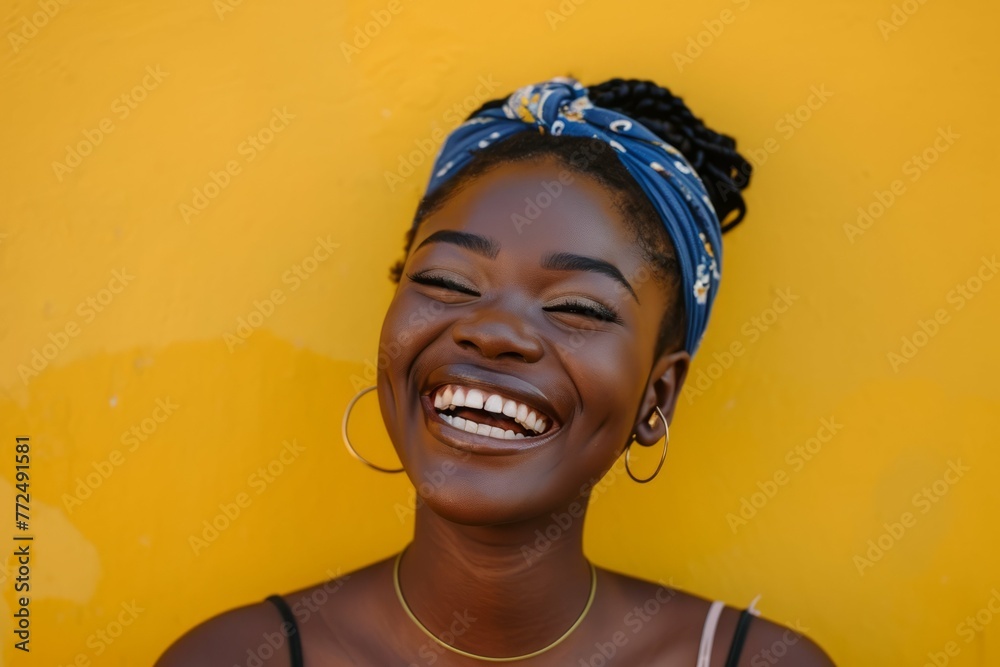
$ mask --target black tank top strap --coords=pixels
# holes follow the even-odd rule
[[[737,667],[742,649],[750,623],[753,617],[750,609],[744,609],[739,618],[725,666],[726,667]]]
[[[284,621],[283,625],[287,624],[290,627],[282,627],[283,633],[288,636],[292,667],[304,667],[304,663],[300,633],[294,615],[292,611],[284,599],[278,595],[270,595],[265,599],[275,605],[279,611]]]

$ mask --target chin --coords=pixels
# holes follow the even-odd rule
[[[438,474],[428,472],[418,479],[410,478],[417,489],[419,506],[450,522],[470,526],[492,526],[527,521],[546,514],[559,505],[558,501],[538,492],[545,481],[516,468],[505,472],[499,472],[494,469],[472,470],[466,461],[444,467],[438,466],[434,468]],[[451,475],[442,474],[443,469],[451,469]]]
[[[455,524],[473,527],[491,527],[521,523],[537,517],[539,513],[521,508],[511,506],[509,502],[499,501],[473,505],[468,502],[450,502],[440,503],[433,501],[424,501],[426,508],[441,518]]]

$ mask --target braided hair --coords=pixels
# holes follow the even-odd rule
[[[732,137],[714,131],[705,126],[700,118],[695,117],[680,97],[674,96],[668,89],[644,80],[626,80],[615,78],[588,89],[588,95],[594,105],[618,111],[629,116],[678,149],[699,174],[722,225],[722,233],[729,231],[742,220],[746,212],[746,206],[740,191],[748,186],[753,166],[735,150],[736,142]],[[738,214],[731,220],[727,220],[734,211]]]
[[[593,178],[610,190],[613,200],[632,231],[643,256],[653,269],[654,278],[664,287],[674,291],[675,303],[683,310],[680,270],[673,244],[659,215],[639,185],[607,144],[591,138],[522,132],[495,143],[476,153],[472,160],[439,188],[421,200],[411,226],[405,235],[404,258],[390,267],[390,280],[398,284],[418,227],[423,220],[450,199],[463,184],[499,166],[551,156],[558,159],[570,169]],[[753,166],[736,151],[736,142],[732,137],[713,131],[689,110],[681,98],[651,81],[615,78],[587,88],[592,104],[628,115],[681,152],[700,177],[725,233],[741,222],[747,212],[741,193],[749,184]],[[654,355],[658,356],[672,345],[682,346],[686,320],[683,312],[674,318],[669,310],[662,315]],[[508,100],[507,96],[485,103],[467,118],[472,118],[484,110],[501,106]]]

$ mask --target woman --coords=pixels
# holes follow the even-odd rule
[[[741,194],[751,171],[730,138],[707,129],[677,97],[649,82],[613,80],[588,89],[571,79],[559,78],[517,90],[510,98],[488,103],[448,137],[433,167],[430,184],[407,236],[405,258],[391,270],[398,287],[383,323],[377,384],[381,411],[402,468],[420,492],[413,541],[401,552],[336,580],[222,613],[191,630],[162,656],[159,667],[203,665],[472,665],[506,661],[527,665],[648,665],[713,667],[725,665],[833,665],[818,646],[787,628],[684,592],[591,565],[582,550],[586,503],[594,485],[623,456],[629,477],[646,482],[632,470],[631,445],[662,448],[652,457],[662,463],[675,406],[692,356],[701,340],[720,278],[722,219],[729,229],[744,217]]]

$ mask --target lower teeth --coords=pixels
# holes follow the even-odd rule
[[[525,438],[526,436],[521,433],[516,433],[512,430],[508,429],[507,430],[485,424],[481,424],[455,416],[440,414],[441,418],[454,427],[464,431],[484,435],[498,439],[506,439]]]

